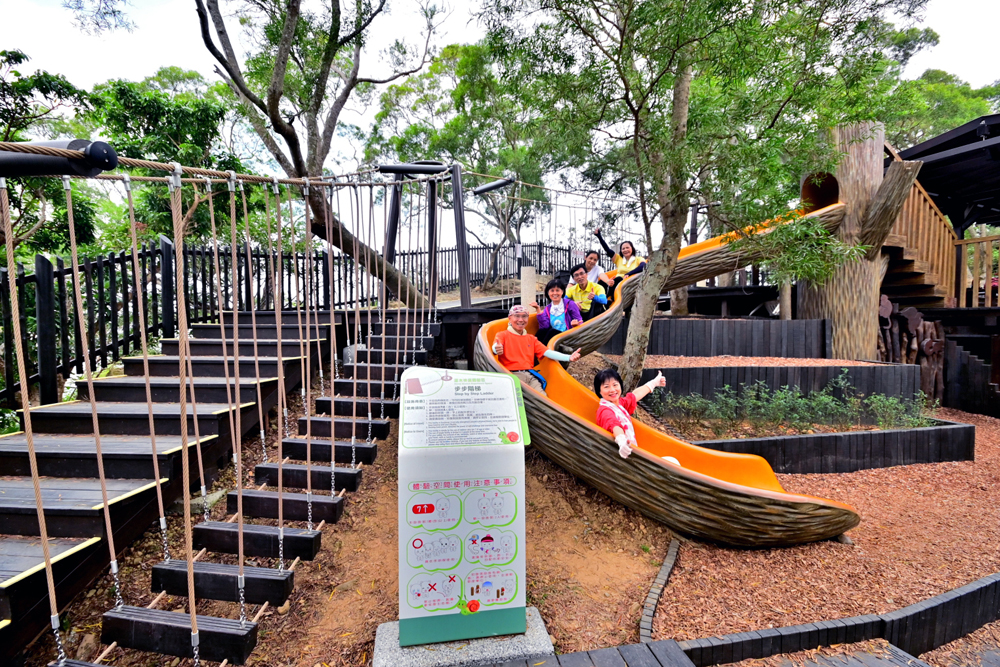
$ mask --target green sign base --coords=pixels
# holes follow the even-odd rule
[[[400,646],[408,646],[514,634],[524,634],[527,628],[526,607],[509,609],[488,610],[469,615],[451,614],[445,616],[404,619],[399,620],[399,636]]]

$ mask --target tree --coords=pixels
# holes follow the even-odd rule
[[[522,230],[534,223],[538,215],[546,209],[546,190],[519,183],[541,183],[549,167],[557,161],[557,153],[539,123],[540,116],[527,100],[532,94],[529,85],[512,86],[497,77],[489,51],[483,44],[446,46],[426,70],[388,87],[380,99],[380,109],[366,145],[366,161],[395,160],[406,162],[427,158],[462,163],[474,172],[508,177],[518,181],[509,190],[489,193],[465,202],[466,210],[475,215],[500,237],[491,252],[484,289],[495,280],[498,254],[506,243],[521,243]],[[488,183],[493,180],[469,175],[465,181],[472,186]]]
[[[530,67],[506,75],[539,77],[549,96],[546,106],[568,129],[593,128],[590,159],[604,172],[635,192],[650,254],[648,265],[633,308],[622,365],[624,384],[635,386],[642,368],[653,314],[661,289],[674,269],[691,200],[718,201],[721,215],[736,227],[786,211],[802,174],[831,170],[836,156],[819,130],[847,121],[876,117],[894,102],[894,63],[883,52],[889,13],[911,14],[922,6],[922,0],[889,0],[877,3],[866,0],[685,0],[545,0],[528,8],[512,0],[492,0],[484,12],[491,42],[503,62],[526,62]]]
[[[18,69],[30,60],[25,53],[17,50],[0,51],[0,141],[25,141],[33,134],[50,134],[49,127],[59,119],[59,114],[67,110],[80,111],[88,108],[90,101],[89,93],[70,83],[64,76],[40,70],[25,75]],[[10,181],[9,191],[15,247],[25,245],[35,251],[62,250],[68,242],[64,191],[62,182],[56,179],[34,178],[21,178]],[[95,215],[93,206],[85,195],[76,200],[76,224],[83,244],[93,239]],[[79,192],[84,187],[77,183],[73,186]],[[6,242],[0,230],[0,243]]]
[[[319,11],[304,10],[301,0],[245,0],[237,12],[248,43],[256,48],[243,64],[238,56],[217,0],[195,0],[203,42],[218,64],[216,71],[239,98],[246,117],[282,170],[290,177],[321,177],[344,108],[353,97],[366,94],[375,86],[392,82],[418,72],[429,62],[437,8],[423,4],[422,46],[416,48],[398,41],[383,55],[392,70],[383,76],[361,76],[362,49],[376,19],[386,11],[386,0],[374,6],[366,1],[341,5],[336,1]],[[424,298],[413,289],[408,279],[334,219],[332,239],[326,239],[391,284],[399,284],[408,305],[424,305]],[[309,203],[314,214],[313,232],[325,238],[328,209],[322,188],[312,188]]]
[[[995,84],[977,90],[956,76],[940,70],[928,69],[917,79],[903,83],[913,98],[913,105],[906,113],[887,120],[887,141],[899,149],[908,148],[984,115],[1000,111],[997,96],[999,86]]]

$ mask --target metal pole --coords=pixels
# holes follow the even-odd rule
[[[470,273],[469,261],[470,253],[466,237],[466,231],[464,209],[464,191],[462,181],[461,165],[456,164],[451,167],[452,175],[452,183],[456,238],[457,244],[458,276],[461,308],[472,308],[471,296]]]
[[[59,402],[56,376],[57,372],[54,279],[52,263],[42,255],[35,255],[36,296],[37,352],[39,376],[40,400],[41,405]],[[22,378],[22,396],[28,396],[27,382]]]
[[[160,235],[161,264],[161,308],[162,336],[167,338],[175,335],[174,290],[173,244],[167,237]]]
[[[437,215],[438,181],[432,179],[428,184],[428,195],[427,199],[428,215],[427,229],[428,247],[428,295],[432,308],[436,303],[436,295],[438,284],[438,270],[436,241]]]
[[[402,184],[403,176],[398,174],[392,187],[392,196],[388,216],[388,224],[386,246],[384,253],[384,258],[387,263],[394,264],[396,249],[396,242],[401,213]]]

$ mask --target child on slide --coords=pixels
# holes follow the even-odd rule
[[[606,369],[598,372],[594,379],[594,391],[601,399],[596,416],[597,424],[613,434],[619,447],[619,455],[626,459],[637,445],[636,436],[630,415],[634,413],[637,406],[637,402],[649,394],[657,387],[663,387],[667,383],[661,372],[656,377],[623,397],[621,393],[622,381],[618,372],[613,369]],[[675,457],[663,457],[667,461],[679,465]]]

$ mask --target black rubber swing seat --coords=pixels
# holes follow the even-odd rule
[[[262,604],[266,602],[276,606],[282,605],[291,594],[294,586],[294,571],[244,566],[244,600],[250,604]],[[238,565],[207,562],[194,562],[194,581],[196,598],[235,602],[239,602]],[[166,592],[171,595],[184,597],[188,595],[187,576],[187,562],[183,560],[171,560],[153,565],[151,587],[153,593]]]
[[[282,454],[294,460],[307,461],[306,438],[285,438],[282,442]],[[360,440],[353,445],[355,461],[367,465],[374,463],[377,456],[377,443]],[[330,462],[330,441],[314,440],[311,446],[310,458],[314,462]],[[352,445],[350,441],[335,441],[334,446],[335,463],[352,463]]]
[[[115,642],[122,647],[184,658],[193,656],[191,641],[191,622],[189,614],[142,607],[120,606],[103,614],[101,640],[105,645]],[[249,621],[242,625],[239,620],[197,615],[199,653],[202,660],[219,662],[226,660],[235,665],[245,664],[257,642],[257,624]]]
[[[362,477],[362,469],[333,467],[334,481],[334,490],[338,491],[343,489],[349,492],[355,492],[359,488]],[[297,488],[307,488],[307,466],[302,464],[282,464],[281,469],[282,483],[284,487]],[[255,468],[255,483],[277,486],[278,482],[279,465],[275,463],[258,464]],[[331,475],[331,467],[314,464],[308,467],[313,489],[330,489]]]
[[[209,552],[234,554],[238,553],[238,527],[236,523],[206,521],[193,526],[193,542],[196,549],[206,548]],[[245,524],[243,528],[244,532],[244,555],[254,557],[278,558],[280,554],[279,547],[279,528],[272,526]],[[314,560],[320,551],[322,533],[319,531],[285,527],[283,553],[286,559],[298,558],[308,561]]]

